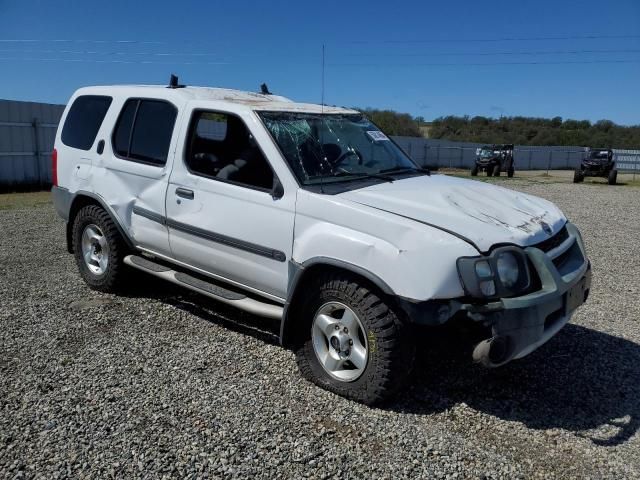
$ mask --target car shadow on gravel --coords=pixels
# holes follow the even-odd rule
[[[469,350],[462,349],[449,334],[425,337],[418,356],[411,388],[387,408],[398,411],[425,414],[443,411],[463,402],[477,410],[504,420],[521,422],[529,428],[546,430],[557,428],[567,430],[589,439],[596,445],[613,446],[624,443],[634,435],[640,426],[640,344],[584,327],[570,324],[544,346],[529,356],[497,369],[487,369],[471,363]]]
[[[172,306],[196,316],[210,323],[218,325],[235,332],[252,336],[268,344],[279,345],[279,322],[247,313],[207,297],[174,285],[168,282],[149,275],[144,275],[132,272],[133,277],[130,282],[134,287],[124,292],[120,292],[118,296],[133,298],[144,298],[153,299]]]
[[[612,446],[623,443],[633,436],[640,426],[640,345],[624,339],[570,323],[555,337],[531,355],[496,369],[487,369],[471,363],[471,345],[461,346],[460,337],[452,330],[425,330],[418,335],[419,350],[409,389],[399,393],[396,399],[382,408],[404,413],[429,414],[440,412],[464,403],[477,410],[502,419],[520,422],[530,428],[543,430],[560,428],[590,439],[597,445]],[[123,296],[154,299],[189,313],[210,323],[244,335],[249,335],[270,345],[278,345],[279,322],[252,315],[146,275],[143,281]]]

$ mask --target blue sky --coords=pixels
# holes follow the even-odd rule
[[[443,115],[536,116],[597,120],[605,117],[621,124],[640,124],[640,0],[437,1],[286,1],[253,2],[241,1],[76,1],[0,0],[0,98],[64,103],[76,88],[87,85],[129,83],[166,83],[170,73],[175,71],[186,84],[255,90],[265,81],[273,91],[300,101],[319,102],[321,97],[322,47],[325,43],[325,100],[328,104],[395,109],[430,119]]]

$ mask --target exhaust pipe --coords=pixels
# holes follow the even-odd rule
[[[479,363],[486,367],[491,368],[498,367],[506,363],[509,359],[510,354],[509,341],[509,337],[505,336],[495,336],[485,340],[476,345],[473,352],[473,361]]]

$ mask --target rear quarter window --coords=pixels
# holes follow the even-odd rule
[[[177,110],[175,106],[165,100],[139,99],[128,99],[122,110],[114,131],[112,137],[113,148],[116,155],[123,159],[158,166],[162,166],[166,164],[169,148],[177,114]]]
[[[93,144],[108,110],[112,102],[112,97],[106,96],[85,95],[77,97],[71,106],[66,118],[63,128],[61,136],[62,143],[69,147],[84,150],[89,150]]]

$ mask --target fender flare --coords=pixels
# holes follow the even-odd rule
[[[69,208],[66,232],[67,238],[67,246],[69,253],[73,253],[72,248],[72,237],[71,239],[73,225],[73,221],[75,217],[71,218],[71,213],[75,208],[76,203],[80,197],[85,197],[90,198],[100,205],[109,215],[114,223],[118,231],[124,240],[126,244],[130,249],[135,250],[135,244],[129,235],[122,226],[118,216],[112,208],[106,203],[102,197],[92,192],[84,191],[80,190],[73,193],[68,194],[72,196],[69,203]]]
[[[287,347],[291,345],[290,339],[289,318],[288,313],[293,302],[296,297],[297,289],[308,270],[312,267],[320,265],[338,268],[358,275],[366,279],[378,288],[384,293],[390,296],[397,296],[392,288],[382,279],[368,270],[360,266],[341,260],[329,257],[318,256],[308,259],[301,263],[298,263],[293,260],[289,260],[289,277],[286,302],[284,306],[279,335],[281,345]]]

